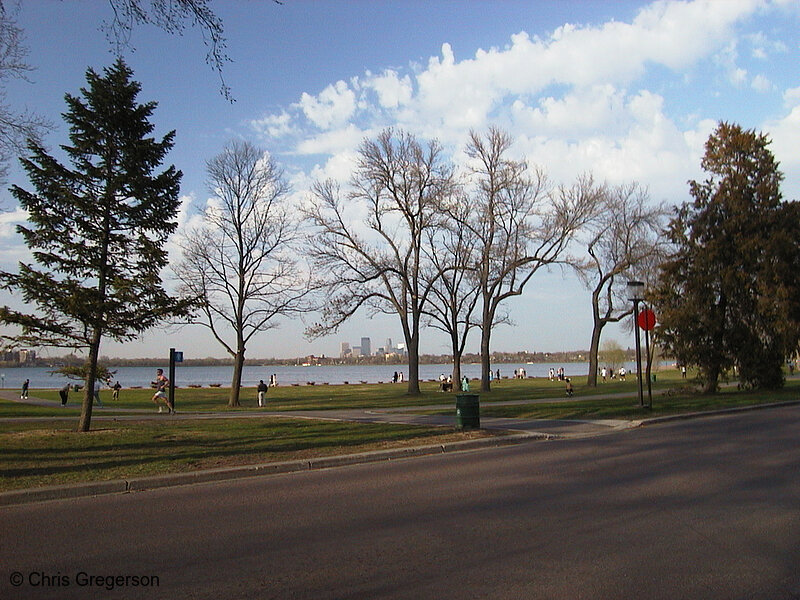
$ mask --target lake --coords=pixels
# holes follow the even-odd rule
[[[395,371],[408,375],[408,365],[348,365],[326,366],[244,366],[242,381],[243,387],[255,387],[261,378],[268,383],[271,374],[277,374],[278,385],[305,384],[310,381],[319,384],[341,384],[346,381],[352,384],[364,381],[369,383],[390,382]],[[34,389],[59,389],[68,379],[49,373],[53,369],[46,367],[16,367],[0,369],[0,387],[8,389],[19,389],[26,378],[30,380],[30,387]],[[179,364],[176,368],[175,384],[180,387],[197,384],[207,388],[210,384],[220,384],[224,387],[230,387],[233,370],[233,366],[183,366]],[[493,365],[493,371],[500,369],[502,378],[511,377],[516,369],[525,369],[528,377],[547,377],[550,368],[557,369],[563,366],[567,376],[587,375],[588,363],[537,363],[533,364],[503,364]],[[123,387],[149,387],[150,382],[154,380],[157,366],[168,372],[168,364],[149,367],[124,367],[112,368],[116,373],[113,378],[119,381]],[[438,379],[441,373],[450,374],[450,365],[420,365],[420,380]],[[461,373],[472,379],[480,378],[480,364],[463,364]],[[630,372],[634,371],[633,363],[627,363],[626,368]]]

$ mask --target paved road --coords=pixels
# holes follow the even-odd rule
[[[800,408],[792,407],[660,425],[594,438],[529,443],[503,448],[228,482],[2,508],[0,512],[0,598],[410,598],[653,598],[800,599]],[[87,587],[82,572],[90,575],[157,576],[158,588],[133,587],[134,579],[110,592],[100,586]],[[16,570],[24,583],[15,589],[10,583]]]

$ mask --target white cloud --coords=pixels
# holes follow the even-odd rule
[[[759,92],[767,92],[771,90],[773,86],[769,79],[763,75],[759,74],[754,77],[751,83],[751,87],[755,90]]]
[[[327,155],[326,161],[308,168],[296,184],[330,176],[343,183],[351,172],[359,142],[387,126],[403,128],[423,139],[437,138],[448,148],[457,153],[470,129],[482,130],[492,123],[506,128],[518,139],[514,149],[544,167],[555,179],[566,182],[582,171],[592,170],[598,178],[616,181],[635,179],[651,187],[654,197],[684,199],[687,179],[697,177],[704,143],[717,120],[728,116],[698,112],[693,105],[689,114],[676,114],[662,90],[649,89],[649,75],[657,66],[662,84],[674,95],[692,97],[688,90],[699,78],[718,94],[726,94],[725,84],[766,93],[775,91],[767,74],[751,76],[739,60],[739,47],[744,43],[753,54],[781,52],[781,43],[762,34],[740,31],[745,23],[767,5],[758,0],[700,0],[684,2],[658,0],[640,10],[630,22],[613,21],[592,25],[565,24],[544,37],[532,36],[523,31],[513,35],[505,48],[480,49],[461,59],[449,42],[441,44],[441,54],[409,70],[386,69],[378,75],[366,71],[362,76],[334,83],[315,96],[305,93],[291,111],[265,119],[264,123],[289,128],[305,120],[303,137],[294,148],[296,155]]]
[[[331,131],[327,131],[313,137],[309,137],[298,144],[296,150],[298,154],[336,154],[341,152],[345,152],[358,146],[364,138],[371,134],[363,131],[351,123],[341,128]]]
[[[406,104],[411,100],[413,92],[413,86],[410,76],[406,75],[401,78],[395,70],[387,70],[382,75],[373,77],[365,82],[365,85],[374,89],[378,96],[379,105],[384,108],[394,109]]]
[[[796,87],[785,90],[783,97],[785,103],[787,107],[792,107],[800,104],[800,87]]]
[[[18,206],[12,210],[7,212],[0,211],[0,270],[16,272],[19,261],[26,262],[32,262],[32,256],[24,241],[23,237],[18,233],[16,227],[20,224],[26,223],[28,219],[28,215],[27,211]]]
[[[785,199],[800,200],[800,155],[797,151],[797,142],[800,138],[800,87],[789,89],[784,92],[784,100],[787,112],[780,118],[768,121],[762,127],[763,132],[770,136],[772,143],[770,148],[780,164],[780,168],[784,173],[785,179],[782,187]]]
[[[327,86],[318,96],[312,96],[304,92],[298,104],[307,118],[319,128],[323,130],[346,123],[356,110],[356,99],[355,94],[344,81],[340,80],[334,84]]]
[[[252,128],[260,134],[272,138],[278,138],[287,136],[297,132],[296,128],[292,123],[292,116],[284,110],[279,115],[266,115],[260,119],[252,120],[250,123]]]

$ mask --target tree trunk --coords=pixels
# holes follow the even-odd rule
[[[491,386],[489,372],[491,367],[490,360],[490,349],[491,321],[488,322],[484,319],[481,336],[481,392],[491,392]]]
[[[88,369],[84,385],[84,394],[82,403],[81,414],[78,427],[78,432],[86,432],[90,431],[91,420],[94,394],[94,383],[96,378],[100,341],[102,336],[100,330],[96,329],[93,335],[91,344],[89,349],[88,364]]]
[[[408,388],[407,394],[416,396],[421,395],[419,380],[419,340],[418,336],[408,341],[408,369],[409,373]]]
[[[461,364],[461,353],[457,339],[452,339],[453,361],[453,365],[452,376],[455,390],[463,391],[461,387],[461,372],[460,368]]]
[[[598,362],[599,346],[603,326],[606,324],[595,315],[594,325],[593,327],[590,347],[589,352],[589,367],[587,381],[587,387],[597,387]]]
[[[234,357],[234,368],[229,399],[228,407],[240,407],[240,392],[242,373],[245,356],[245,352],[244,348],[240,348]]]

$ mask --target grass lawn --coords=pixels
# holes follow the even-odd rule
[[[179,412],[205,412],[254,410],[273,411],[384,408],[446,404],[455,405],[454,393],[440,393],[438,382],[422,382],[420,396],[408,396],[406,384],[373,384],[282,386],[270,389],[267,395],[267,408],[258,409],[255,388],[242,388],[240,396],[241,408],[227,408],[229,388],[180,388],[176,390],[176,407]],[[564,384],[544,378],[531,378],[523,380],[505,379],[492,382],[492,392],[481,393],[481,404],[506,401],[533,400],[564,396]],[[106,414],[117,408],[156,409],[151,401],[152,389],[122,389],[119,401],[111,401],[111,390],[105,389],[101,391],[101,399],[106,407],[102,410],[95,410],[93,414]],[[70,392],[69,408],[41,408],[0,401],[0,417],[57,415],[74,414],[82,400],[82,393]],[[588,389],[585,376],[572,378],[576,398],[613,393],[635,393],[637,380],[629,376],[626,382],[613,381]],[[681,382],[677,371],[659,373],[655,389],[665,389]],[[59,401],[58,390],[30,390],[33,397]],[[479,390],[479,381],[471,381],[472,391]]]
[[[444,428],[374,424],[344,423],[301,419],[295,420],[264,417],[245,419],[118,421],[97,421],[90,433],[75,433],[75,421],[55,421],[46,423],[16,422],[0,423],[0,491],[41,486],[136,477],[228,466],[253,464],[367,451],[387,448],[438,443],[488,436],[486,432],[458,432]]]
[[[490,417],[543,419],[637,419],[675,414],[706,411],[787,401],[800,400],[800,380],[788,380],[783,389],[767,391],[740,391],[733,387],[727,387],[713,395],[705,395],[686,391],[678,388],[666,394],[654,394],[653,399],[653,409],[641,408],[637,398],[585,398],[553,403],[524,404],[508,406],[489,405],[481,403],[481,416]],[[645,388],[644,397],[647,405],[647,393]]]

